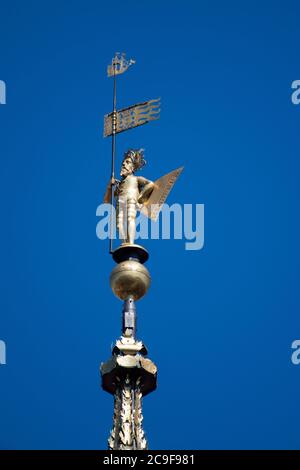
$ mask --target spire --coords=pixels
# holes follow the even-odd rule
[[[111,199],[112,206],[116,197],[117,213],[117,226],[123,242],[120,246],[113,250],[111,231],[110,250],[113,260],[117,263],[110,275],[110,285],[113,292],[123,302],[122,319],[122,334],[113,347],[112,355],[108,361],[101,364],[102,388],[114,396],[114,404],[113,425],[108,441],[108,447],[112,450],[146,450],[148,446],[143,427],[142,399],[157,388],[157,366],[147,357],[147,350],[143,343],[136,338],[136,328],[137,318],[135,302],[143,297],[149,289],[151,280],[149,272],[144,265],[149,257],[147,250],[143,247],[134,243],[137,211],[154,192],[155,184],[145,178],[136,177],[134,174],[137,167],[141,168],[145,162],[142,151],[130,149],[123,160],[121,172],[122,180],[118,182],[115,178],[116,138],[117,134],[159,118],[160,100],[152,100],[134,105],[117,111],[116,104],[116,76],[126,71],[133,62],[125,60],[125,55],[117,54],[108,69],[108,76],[114,76],[113,97],[113,111],[105,116],[104,137],[112,137],[111,179],[106,192],[105,200]],[[159,188],[165,197],[166,192],[161,184]],[[157,199],[162,202],[161,195]]]

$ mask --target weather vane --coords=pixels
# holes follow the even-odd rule
[[[136,172],[144,167],[146,163],[143,149],[128,149],[123,156],[119,180],[115,178],[116,138],[117,134],[159,119],[160,107],[160,99],[154,99],[117,110],[116,105],[116,77],[126,71],[135,61],[126,59],[125,54],[116,53],[107,71],[108,77],[113,77],[113,111],[104,117],[104,137],[112,136],[111,175],[103,201],[116,207],[116,224],[121,242],[120,246],[113,250],[113,219],[115,212],[111,211],[110,253],[117,264],[110,275],[110,285],[115,295],[124,302],[122,316],[122,335],[115,343],[111,358],[105,363],[101,363],[102,386],[104,390],[114,395],[114,408],[113,427],[108,441],[109,449],[120,450],[147,449],[147,443],[142,424],[142,397],[155,390],[157,381],[157,366],[147,357],[147,350],[143,342],[136,339],[136,313],[135,302],[146,294],[150,285],[150,274],[144,264],[150,256],[145,248],[135,243],[136,231],[136,216],[138,210],[155,221],[170,191],[183,168],[179,168],[165,175],[154,182],[141,176],[135,176]]]

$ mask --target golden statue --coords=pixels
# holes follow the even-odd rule
[[[122,241],[122,245],[127,244],[133,245],[135,240],[136,230],[136,218],[137,210],[139,210],[152,219],[156,220],[160,210],[177,178],[182,170],[182,167],[164,176],[155,182],[140,176],[135,176],[135,172],[142,168],[146,163],[143,149],[129,149],[124,156],[120,172],[121,180],[112,178],[107,187],[104,199],[104,203],[110,203],[112,188],[115,186],[114,196],[116,200],[116,208],[117,228]]]
[[[130,149],[124,155],[120,173],[121,180],[112,179],[109,184],[104,198],[104,202],[110,202],[111,196],[112,186],[116,186],[114,194],[116,200],[117,218],[117,227],[123,245],[124,243],[134,244],[136,229],[136,216],[137,210],[143,203],[147,201],[154,188],[154,183],[146,178],[139,176],[135,176],[134,173],[146,164],[143,155],[143,149],[138,150]]]

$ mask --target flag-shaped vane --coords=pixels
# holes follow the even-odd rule
[[[122,53],[117,52],[112,60],[112,64],[108,65],[107,72],[108,77],[112,77],[123,73],[132,65],[136,62],[132,59],[128,60],[125,57],[125,53],[120,54]]]
[[[113,121],[115,117],[115,134],[143,125],[153,120],[159,119],[160,115],[160,98],[141,103],[139,103],[112,113],[108,114],[104,116],[104,137],[112,136],[113,132]]]

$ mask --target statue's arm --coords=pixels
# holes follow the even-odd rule
[[[119,183],[119,181],[112,177],[108,184],[106,190],[104,197],[103,203],[109,203],[111,202],[112,190],[113,186]]]
[[[147,179],[143,177],[138,177],[138,180],[139,188],[141,188],[140,195],[139,193],[138,203],[141,204],[145,203],[149,198],[154,188],[154,183],[150,180]]]

